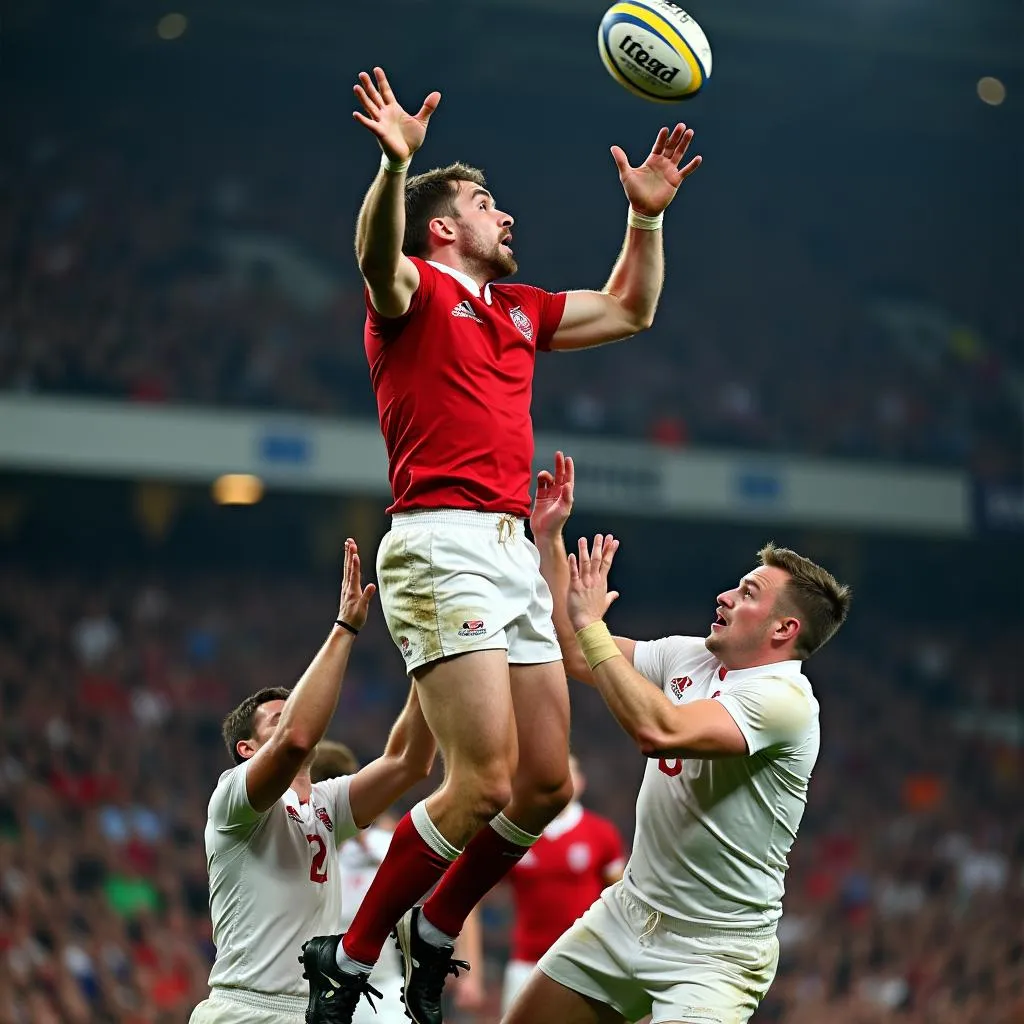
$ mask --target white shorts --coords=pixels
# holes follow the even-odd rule
[[[304,1024],[305,1018],[306,1000],[299,997],[274,997],[246,991],[230,992],[220,989],[214,989],[209,998],[197,1005],[189,1018],[189,1024]]]
[[[630,1022],[651,1014],[651,1023],[684,1021],[690,1024],[746,1024],[773,981],[778,963],[778,943],[773,930],[730,932],[719,929],[690,929],[682,922],[668,920],[616,883],[554,944],[537,965],[544,974],[568,988],[612,1006]]]
[[[509,664],[532,664],[559,661],[561,656],[552,622],[552,598],[539,569],[539,552],[526,537],[523,521],[509,515],[461,510],[434,510],[396,514],[377,552],[377,575],[382,607],[391,636],[405,659],[407,672],[443,658],[473,651],[498,649],[507,651]]]
[[[506,965],[503,982],[501,1005],[502,1016],[506,1015],[515,997],[523,987],[536,967],[536,963],[517,960],[510,960]]]

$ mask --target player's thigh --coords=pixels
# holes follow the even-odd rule
[[[615,1009],[599,1000],[576,991],[556,981],[535,968],[502,1017],[502,1024],[623,1024],[626,1018]]]
[[[432,517],[427,512],[392,528],[382,540],[377,553],[377,573],[382,608],[391,635],[403,657],[409,674],[438,660],[469,652],[495,649],[508,650],[507,626],[523,614],[527,601],[516,556],[509,546],[498,544],[497,517],[465,512],[446,515],[468,518],[466,523],[444,521],[444,512]]]
[[[504,650],[487,650],[468,653],[434,662],[417,670],[414,675],[423,714],[444,755],[446,773],[450,777],[466,772],[479,772],[496,767],[510,772],[514,770],[514,719],[507,661]]]
[[[566,785],[569,779],[569,743],[570,705],[565,672],[561,660],[542,664],[509,665],[512,701],[519,747],[519,760],[514,792],[526,789],[555,791]]]
[[[511,1006],[513,1001],[526,983],[536,967],[535,963],[512,959],[507,962],[504,972],[501,999],[501,1010],[503,1014],[507,1012]]]
[[[707,936],[697,937],[659,934],[638,964],[638,976],[652,997],[652,1024],[745,1024],[751,1017],[773,981],[778,966],[778,943],[774,936],[752,937]]]
[[[589,1008],[606,1007],[598,1020],[637,1021],[651,1010],[651,1001],[647,992],[634,976],[634,964],[643,923],[623,902],[619,886],[612,886],[559,938],[540,960],[537,970],[553,981],[577,994]],[[514,1024],[526,1024],[529,1017],[525,1012]],[[531,1009],[541,1007],[539,994],[530,1005]],[[532,979],[523,992],[531,988]]]

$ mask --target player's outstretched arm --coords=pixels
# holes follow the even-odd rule
[[[557,350],[586,348],[622,339],[652,326],[664,279],[664,256],[661,218],[683,181],[700,166],[702,157],[696,156],[680,167],[693,137],[693,131],[678,123],[673,130],[661,129],[646,160],[638,168],[630,165],[623,150],[615,145],[611,149],[630,208],[625,242],[603,291],[581,291],[568,293],[562,319],[550,347]]]
[[[384,316],[397,317],[406,313],[419,282],[419,274],[415,264],[402,253],[405,224],[404,198],[408,164],[423,142],[430,117],[441,98],[437,91],[428,95],[418,113],[412,116],[397,102],[383,69],[376,67],[373,77],[362,71],[353,92],[364,110],[353,112],[353,117],[376,137],[383,154],[381,168],[368,192],[358,215],[355,242],[358,263],[375,309]]]
[[[429,775],[436,753],[436,742],[423,716],[415,684],[410,689],[406,704],[393,726],[382,756],[359,770],[350,781],[349,798],[354,823],[362,829],[374,821],[411,787]]]
[[[279,721],[271,737],[249,760],[246,767],[246,786],[248,799],[254,810],[261,812],[272,806],[291,784],[302,765],[322,737],[334,713],[355,636],[353,632],[336,624],[284,704]],[[345,542],[343,578],[338,618],[358,631],[365,622],[369,604],[376,589],[373,583],[362,586],[359,556],[356,541],[349,539]]]
[[[608,593],[606,581],[619,543],[615,538],[598,534],[589,550],[586,539],[580,539],[578,553],[569,555],[570,582],[567,601],[570,617],[577,639],[594,676],[595,684],[617,721],[647,757],[679,756],[692,757],[739,756],[747,753],[746,741],[736,722],[725,708],[715,700],[702,700],[679,706],[673,705],[661,690],[651,685],[620,652],[602,619]]]
[[[545,470],[538,474],[536,495],[530,521],[533,536],[540,555],[540,569],[552,595],[553,603],[552,618],[567,675],[593,686],[594,679],[576,639],[567,608],[566,600],[569,583],[569,569],[563,534],[564,526],[570,516],[574,499],[574,462],[559,450],[555,455],[553,472]],[[616,642],[624,656],[631,662],[635,641],[624,637],[615,637]],[[606,610],[619,595],[613,591],[607,595]]]

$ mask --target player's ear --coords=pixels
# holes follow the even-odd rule
[[[242,740],[236,742],[236,750],[238,755],[244,759],[249,759],[254,755],[257,749],[250,740]]]
[[[775,632],[775,638],[784,641],[789,641],[795,639],[800,631],[801,625],[800,620],[793,616],[786,616],[778,621]]]
[[[448,217],[434,217],[428,224],[428,230],[433,240],[439,244],[448,244],[454,241],[455,237],[455,232],[452,218]]]

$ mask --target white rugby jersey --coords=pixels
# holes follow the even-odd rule
[[[291,788],[262,815],[249,805],[245,780],[247,763],[222,773],[210,801],[205,836],[216,959],[209,978],[210,987],[237,988],[267,994],[305,997],[309,992],[298,960],[303,942],[313,936],[337,933],[342,907],[338,846],[359,831],[353,822],[349,801],[349,776],[313,784],[310,800],[303,805]]]
[[[389,848],[392,837],[392,832],[372,825],[357,838],[348,839],[341,847],[339,852],[342,893],[342,911],[340,927],[334,930],[346,932],[364,898],[377,871]],[[391,979],[404,978],[399,953],[390,939],[385,945],[370,977],[371,983],[377,985]]]
[[[661,688],[675,705],[707,698],[717,699],[732,716],[747,741],[748,755],[709,759],[671,758],[649,759],[637,803],[635,840],[622,884],[663,914],[699,926],[743,930],[773,925],[781,915],[787,859],[806,805],[808,782],[820,748],[819,706],[797,660],[728,672],[699,638],[679,636],[635,644],[634,667]]]

